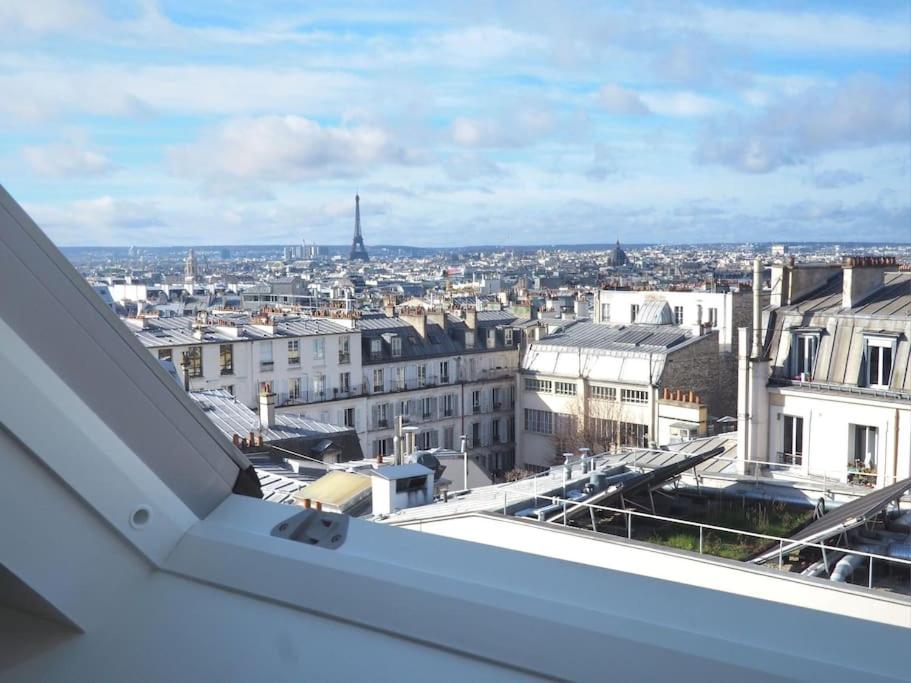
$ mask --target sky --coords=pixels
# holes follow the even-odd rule
[[[62,0],[0,0],[0,182],[59,245],[346,244],[352,239],[355,192],[360,194],[365,243],[429,246],[628,242],[860,241],[911,242],[911,0],[900,2],[529,2],[222,2]]]

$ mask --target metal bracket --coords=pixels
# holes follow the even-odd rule
[[[339,548],[346,539],[349,519],[347,515],[319,511],[312,509],[305,509],[280,523],[271,530],[270,535],[276,537],[317,546],[332,550]]]

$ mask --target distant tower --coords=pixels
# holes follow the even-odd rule
[[[185,263],[185,279],[192,280],[198,275],[198,268],[195,255],[193,249],[190,247]]]
[[[350,260],[361,260],[367,262],[369,258],[365,247],[361,230],[359,203],[359,195],[356,195],[355,229],[350,256]]]

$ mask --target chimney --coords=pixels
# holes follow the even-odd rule
[[[477,330],[477,311],[475,307],[470,307],[463,310],[464,316],[464,320],[468,328],[472,330]]]
[[[411,307],[400,307],[398,313],[399,318],[414,328],[423,340],[427,335],[426,324],[427,318],[425,310],[419,307],[415,308]]]
[[[427,312],[427,322],[438,325],[442,329],[444,333],[447,333],[448,327],[448,315],[446,311],[442,309],[434,309]]]
[[[884,286],[884,276],[887,271],[897,270],[895,257],[891,256],[875,257],[864,256],[860,257],[845,257],[842,262],[843,278],[842,307],[849,309],[854,307],[860,302],[876,291]]]
[[[260,423],[264,429],[275,427],[275,394],[271,392],[263,392],[259,398],[259,405]]]

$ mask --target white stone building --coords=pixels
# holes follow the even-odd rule
[[[333,312],[330,317],[275,317],[264,319],[239,314],[222,316],[124,319],[140,340],[159,360],[172,361],[191,390],[225,389],[251,408],[257,408],[262,391],[276,393],[276,410],[356,430],[365,456],[392,455],[395,418],[404,416],[406,424],[418,428],[417,447],[459,449],[462,434],[479,462],[493,473],[503,473],[513,467],[515,434],[514,406],[520,335],[513,326],[517,318],[508,312],[464,310],[462,318],[441,311],[407,310],[399,316]]]
[[[739,387],[739,462],[743,472],[770,462],[772,469],[789,469],[806,475],[883,487],[911,474],[911,273],[899,272],[893,258],[846,258],[843,264],[781,264],[772,267],[772,304],[765,310],[751,356],[747,352],[748,329],[742,329]]]
[[[668,442],[705,434],[712,417],[722,412],[718,405],[723,389],[724,379],[717,361],[717,332],[711,332],[698,336],[669,324],[613,326],[584,322],[568,322],[564,329],[530,344],[523,358],[519,377],[516,419],[518,464],[539,467],[552,464],[562,451],[583,446],[600,450],[617,445],[649,446],[656,443],[660,434],[667,433]],[[667,401],[666,389],[685,392],[686,397]],[[706,406],[704,423],[699,405]],[[672,437],[670,425],[675,425],[676,434]]]

